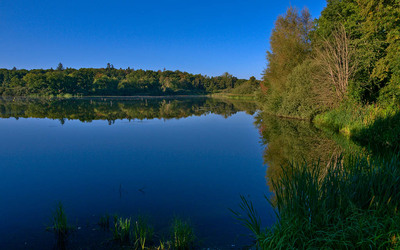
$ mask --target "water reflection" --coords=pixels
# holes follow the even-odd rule
[[[115,123],[116,120],[125,119],[131,120],[136,119],[140,120],[147,119],[164,119],[183,118],[191,116],[198,116],[210,113],[219,114],[226,118],[240,111],[245,111],[249,114],[253,114],[257,111],[257,106],[255,102],[208,98],[204,97],[190,98],[143,98],[100,98],[46,99],[18,98],[10,99],[0,98],[0,118],[47,118],[59,120],[62,125],[68,120],[79,120],[83,122],[90,122],[96,120],[107,120],[110,125]]]
[[[228,209],[237,206],[241,193],[253,198],[258,211],[268,211],[269,207],[263,196],[267,190],[264,177],[265,169],[262,160],[262,148],[258,142],[259,134],[253,124],[254,118],[251,114],[257,111],[256,103],[213,99],[200,97],[196,98],[142,98],[44,99],[0,99],[0,128],[2,139],[0,146],[0,190],[5,190],[0,196],[0,220],[1,246],[6,249],[21,249],[26,245],[31,249],[50,249],[53,244],[53,235],[44,231],[56,203],[62,202],[69,220],[77,229],[68,241],[70,249],[86,248],[99,249],[102,242],[110,237],[110,232],[98,231],[100,218],[107,213],[127,218],[143,214],[151,218],[150,223],[160,235],[168,235],[171,218],[178,216],[191,219],[203,248],[230,249],[234,244],[237,248],[252,243],[245,235],[248,231],[235,221]]]
[[[285,166],[287,166],[291,163],[296,162],[301,162],[305,161],[309,163],[319,161],[321,167],[326,166],[332,159],[340,156],[344,156],[351,151],[361,151],[362,149],[354,144],[350,141],[338,135],[322,131],[313,126],[311,122],[292,119],[284,119],[269,115],[265,113],[260,113],[256,116],[255,124],[258,128],[261,136],[261,142],[265,147],[263,155],[264,162],[267,166],[266,180],[271,191],[273,191],[271,180],[276,179],[280,177]]]
[[[281,119],[262,113],[257,113],[257,105],[253,102],[199,97],[195,98],[130,98],[26,99],[0,99],[0,118],[48,118],[54,120],[42,119],[3,119],[0,128],[3,132],[3,142],[0,147],[2,178],[0,189],[8,191],[0,196],[0,203],[8,205],[0,207],[0,218],[8,223],[0,227],[0,232],[8,232],[0,241],[0,245],[9,244],[10,248],[15,248],[17,235],[34,246],[39,246],[50,237],[41,231],[55,202],[62,200],[70,216],[83,231],[76,232],[74,246],[81,247],[81,239],[87,239],[88,244],[96,244],[105,237],[96,230],[100,216],[107,212],[129,216],[145,211],[154,218],[156,228],[163,230],[168,227],[168,221],[173,215],[180,214],[192,218],[206,247],[226,249],[235,245],[239,247],[250,242],[241,236],[248,232],[233,219],[228,209],[238,204],[241,194],[251,198],[263,218],[266,226],[270,226],[274,221],[272,208],[264,201],[264,194],[269,194],[265,182],[265,172],[271,190],[271,178],[279,178],[283,165],[300,159],[327,162],[332,157],[340,154],[349,146],[347,141],[320,131],[307,122],[294,120]],[[137,126],[125,126],[126,120],[148,120]],[[47,128],[59,122],[65,126],[52,129]],[[34,225],[30,230],[25,224]],[[255,119],[256,129],[252,123]],[[261,136],[261,144],[257,141]]]

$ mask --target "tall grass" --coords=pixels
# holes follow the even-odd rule
[[[384,106],[375,104],[373,105],[360,105],[345,104],[338,108],[316,116],[314,122],[317,126],[331,129],[332,130],[341,133],[365,146],[390,148],[392,151],[400,148],[400,130],[398,125],[400,121],[400,107],[396,105],[392,105]]]
[[[394,156],[388,161],[370,159],[363,157],[349,157],[349,159],[338,159],[325,166],[318,164],[292,164],[287,168],[283,169],[283,173],[280,178],[273,180],[275,195],[273,202],[277,210],[278,222],[271,228],[263,229],[256,211],[254,209],[251,202],[242,197],[241,208],[244,213],[236,212],[236,216],[251,230],[257,242],[257,246],[263,249],[287,248],[310,249],[308,248],[322,249],[391,249],[400,247],[400,215],[398,210],[400,203],[400,164],[398,156]]]
[[[133,235],[134,245],[135,249],[145,249],[146,245],[147,245],[152,242],[153,238],[153,228],[147,223],[146,219],[142,216],[138,216],[138,217],[133,227]]]
[[[127,218],[117,217],[114,218],[114,222],[113,239],[123,245],[127,246],[131,246],[135,249],[146,249],[146,246],[152,242],[153,238],[153,229],[147,222],[144,217],[138,216],[137,220],[131,223],[131,218]]]
[[[172,245],[174,249],[192,249],[194,248],[195,240],[195,236],[193,228],[188,221],[185,221],[179,218],[174,218],[171,228],[171,235]]]
[[[53,214],[51,221],[51,226],[46,229],[49,231],[53,231],[55,234],[57,241],[57,245],[61,247],[65,245],[67,239],[70,233],[73,231],[74,227],[68,224],[67,217],[62,204],[63,203],[59,202]]]
[[[131,218],[125,218],[119,217],[121,218],[117,218],[114,223],[113,238],[116,241],[122,244],[129,245],[131,241]]]

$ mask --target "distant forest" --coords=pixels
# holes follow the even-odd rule
[[[113,96],[154,95],[207,94],[235,88],[249,82],[253,84],[258,84],[258,81],[253,77],[249,80],[236,78],[227,72],[220,76],[212,77],[197,74],[191,74],[186,72],[165,70],[153,71],[152,70],[116,69],[112,64],[108,63],[106,68],[84,68],[78,69],[66,68],[60,63],[56,69],[34,69],[30,70],[22,69],[0,69],[0,95],[8,96]]]

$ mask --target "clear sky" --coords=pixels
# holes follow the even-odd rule
[[[258,79],[266,65],[265,53],[269,46],[268,40],[277,16],[284,13],[289,6],[308,7],[313,17],[318,17],[321,11],[326,4],[325,0],[295,0],[291,1],[281,0],[229,0],[189,0],[105,1],[71,0],[67,1],[47,0],[38,1],[26,0],[0,0],[0,68],[55,68],[60,61],[64,66],[77,68],[86,67],[105,67],[108,61],[117,68],[127,68],[159,70],[165,68],[169,70],[178,70],[213,76],[228,72],[240,78],[247,78],[254,75]]]

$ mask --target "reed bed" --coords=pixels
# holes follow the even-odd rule
[[[400,215],[398,210],[400,203],[400,164],[398,155],[394,155],[387,160],[375,159],[359,156],[351,156],[346,159],[340,158],[325,166],[318,163],[310,163],[291,164],[283,168],[282,175],[272,181],[275,192],[274,198],[267,198],[268,202],[275,206],[278,219],[277,223],[270,228],[262,228],[260,218],[250,201],[243,196],[240,205],[241,211],[234,213],[238,220],[251,230],[258,248],[265,249],[355,249],[398,249],[400,245]]]

